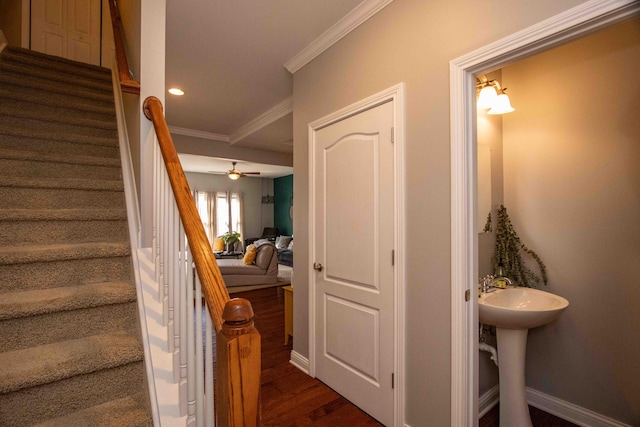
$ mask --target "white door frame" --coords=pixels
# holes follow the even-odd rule
[[[451,426],[478,426],[478,365],[477,258],[476,209],[477,191],[476,187],[477,161],[476,142],[475,75],[492,71],[503,67],[508,64],[543,51],[625,19],[640,12],[640,3],[633,0],[591,0],[507,37],[485,46],[450,62],[451,146],[451,286],[452,313]],[[469,303],[464,300],[467,291]]]
[[[394,147],[394,245],[395,249],[394,292],[394,371],[395,376],[394,397],[394,426],[404,426],[404,359],[405,313],[404,294],[405,280],[404,276],[405,254],[404,248],[405,232],[404,207],[404,84],[401,83],[328,115],[309,124],[309,185],[308,189],[309,199],[309,259],[308,272],[309,294],[309,375],[315,378],[316,367],[315,352],[316,325],[315,298],[315,271],[312,266],[315,255],[315,244],[314,237],[316,228],[315,219],[315,158],[316,132],[322,128],[386,102],[392,102],[394,107],[393,125],[395,130]]]

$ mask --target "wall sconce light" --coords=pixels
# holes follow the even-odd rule
[[[489,109],[488,113],[493,115],[510,113],[516,110],[511,105],[508,97],[505,92],[506,88],[502,88],[497,80],[488,80],[484,74],[480,78],[476,78],[476,84],[478,100],[477,105],[477,109]]]

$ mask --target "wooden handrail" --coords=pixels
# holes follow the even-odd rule
[[[153,124],[183,227],[188,240],[193,260],[201,285],[204,298],[208,306],[216,332],[217,376],[217,384],[216,425],[220,427],[235,426],[251,427],[260,425],[261,338],[253,323],[254,314],[250,302],[241,298],[230,299],[229,295],[196,207],[195,202],[182,168],[164,116],[161,101],[155,97],[147,97],[143,105],[144,114]]]
[[[222,316],[226,303],[230,300],[229,295],[221,274],[198,212],[164,117],[162,103],[157,97],[149,97],[144,100],[143,108],[145,116],[152,121],[158,139],[158,143],[163,157],[168,176],[175,198],[178,209],[190,247],[196,269],[200,279],[205,300],[209,306],[216,331],[221,331],[223,324]]]
[[[116,55],[116,59],[118,67],[118,72],[120,80],[120,84],[123,92],[136,94],[140,95],[140,83],[132,79],[129,73],[129,68],[126,53],[123,35],[124,32],[119,12],[114,0],[108,0],[111,17]]]

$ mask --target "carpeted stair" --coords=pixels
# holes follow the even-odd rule
[[[135,285],[132,280],[130,249],[110,70],[8,46],[0,55],[0,426],[152,426],[147,402],[142,350],[138,321]]]

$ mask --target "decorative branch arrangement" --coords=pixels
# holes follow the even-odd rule
[[[487,233],[492,231],[492,221],[491,212],[489,212],[487,217],[485,225],[483,229],[483,233]]]
[[[517,285],[527,287],[534,287],[542,281],[545,286],[548,281],[545,266],[540,257],[532,250],[528,248],[522,243],[513,226],[507,213],[507,208],[501,205],[497,213],[496,236],[496,240],[494,256],[494,270],[498,272],[498,266],[502,266],[503,271],[505,275],[513,280]],[[524,263],[520,251],[530,255],[536,262],[540,268],[541,278],[537,275]]]

